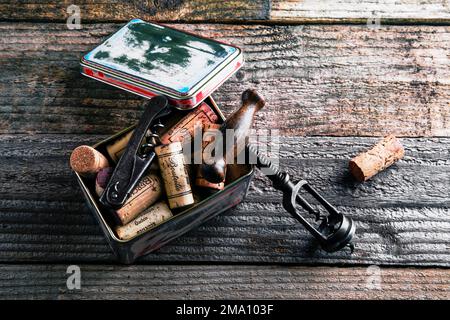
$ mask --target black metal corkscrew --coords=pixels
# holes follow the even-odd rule
[[[330,252],[335,252],[347,246],[353,252],[354,246],[351,241],[355,231],[355,225],[351,218],[347,217],[340,213],[312,187],[304,179],[296,183],[292,182],[288,174],[279,170],[265,156],[258,152],[257,148],[249,144],[248,149],[251,157],[256,157],[258,169],[268,168],[269,172],[267,176],[272,182],[274,188],[283,192],[283,207],[309,231],[319,242],[323,250]],[[329,215],[323,215],[320,211],[315,209],[299,194],[300,190],[306,191],[326,209]],[[310,214],[315,216],[316,221],[322,221],[317,229],[304,218],[297,208],[299,205]]]
[[[159,136],[155,131],[158,127],[163,127],[159,119],[171,113],[172,110],[167,100],[164,96],[158,96],[151,99],[146,106],[143,114],[137,126],[134,130],[126,149],[124,153],[121,157],[104,191],[100,198],[100,202],[104,205],[113,208],[121,208],[147,169],[151,164],[155,157],[154,147],[158,144]]]
[[[259,153],[255,147],[250,145],[248,149],[250,152],[249,156],[257,159],[257,166],[261,169],[265,167],[271,170],[267,175],[272,182],[274,187],[283,192],[283,207],[309,231],[319,242],[324,251],[331,252],[337,251],[347,246],[351,247],[352,252],[354,247],[351,241],[355,231],[355,226],[352,220],[340,213],[304,180],[294,184],[290,179],[288,174],[277,169],[272,164],[268,159]],[[230,151],[234,152],[235,148],[248,140],[249,131],[253,123],[255,114],[266,105],[264,98],[255,89],[249,89],[244,91],[241,97],[241,107],[228,117],[221,127],[220,131],[222,135],[222,139],[217,139],[215,143],[219,142],[223,150],[226,150],[226,155],[217,158],[213,163],[200,165],[200,169],[203,177],[210,182],[217,183],[224,181],[225,177],[225,170],[227,165],[226,160],[231,153]],[[301,196],[300,191],[308,192],[329,214],[321,214],[321,210],[317,210]],[[309,213],[315,216],[316,221],[322,221],[317,229],[301,215],[298,206],[300,206]],[[232,143],[228,143],[226,131],[230,129],[234,129],[234,135]]]

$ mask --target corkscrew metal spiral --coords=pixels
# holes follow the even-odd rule
[[[150,128],[147,130],[145,138],[145,143],[141,145],[139,152],[142,157],[147,157],[152,150],[158,145],[161,144],[161,140],[160,136],[158,132],[165,127],[161,122],[159,119],[157,124],[152,124]]]
[[[351,241],[355,232],[355,225],[351,218],[347,217],[340,213],[312,187],[304,179],[294,184],[287,173],[281,171],[272,164],[271,161],[259,152],[256,146],[252,145],[248,145],[248,150],[251,157],[256,157],[257,161],[257,167],[268,170],[267,176],[272,182],[274,188],[283,192],[283,207],[309,231],[319,242],[324,251],[331,252],[337,251],[345,247],[349,247],[352,253],[355,247]],[[308,193],[327,210],[328,215],[322,214],[320,210],[317,210],[298,193],[302,190]],[[316,221],[321,221],[318,230],[301,215],[298,209],[298,204],[310,214],[315,216]]]

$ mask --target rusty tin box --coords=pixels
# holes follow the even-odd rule
[[[218,116],[220,122],[224,122],[224,117],[210,94],[243,65],[242,51],[237,47],[153,23],[146,22],[139,19],[133,19],[81,59],[81,71],[84,75],[131,92],[147,98],[162,94],[168,98],[170,104],[178,109],[178,113],[186,113],[204,100]],[[217,215],[235,206],[243,200],[247,192],[253,173],[253,166],[240,167],[240,177],[227,184],[224,189],[213,194],[151,229],[128,240],[120,240],[114,232],[114,223],[109,213],[100,203],[96,194],[94,182],[75,173],[86,200],[112,249],[122,263],[132,263],[138,258],[155,250]],[[93,147],[108,157],[106,150],[108,144],[131,131],[135,127],[130,127],[105,140],[98,143]],[[184,78],[183,82],[177,81]]]
[[[128,264],[133,263],[137,258],[156,250],[174,239],[195,228],[206,221],[235,206],[243,200],[248,190],[253,174],[253,167],[242,165],[240,169],[242,175],[238,178],[230,183],[222,190],[213,194],[167,220],[152,229],[129,240],[122,240],[117,237],[113,229],[114,222],[112,220],[109,213],[101,205],[95,192],[95,188],[94,181],[83,178],[75,172],[76,177],[86,199],[88,205],[100,225],[103,232],[111,248],[120,262]],[[106,145],[124,135],[135,127],[130,127],[94,145],[93,147],[107,156]],[[208,97],[205,101],[218,115],[221,122],[225,119],[217,106],[212,97]]]

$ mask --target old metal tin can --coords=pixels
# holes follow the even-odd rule
[[[151,229],[128,240],[122,240],[117,237],[112,227],[113,223],[110,220],[108,213],[103,209],[98,200],[95,189],[89,181],[75,173],[78,182],[82,190],[88,205],[99,224],[111,248],[120,262],[128,264],[133,263],[136,259],[157,249],[189,231],[197,227],[206,221],[231,208],[240,203],[246,195],[253,175],[253,168],[249,167],[243,175],[227,185],[222,191],[219,191],[197,203],[188,209],[175,215],[161,224]],[[106,145],[131,131],[135,127],[130,127],[105,140],[98,143],[92,147],[106,154]],[[212,98],[208,97],[205,101],[218,115],[221,121],[219,122],[224,122],[224,117]]]
[[[146,22],[139,19],[133,19],[98,46],[84,56],[81,60],[81,71],[84,75],[123,89],[147,98],[157,95],[165,95],[172,105],[180,109],[191,109],[198,105],[243,65],[243,57],[241,48],[158,24]]]

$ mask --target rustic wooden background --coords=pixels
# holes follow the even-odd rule
[[[450,298],[450,79],[450,2],[443,0],[302,0],[214,1],[210,0],[98,1],[83,0],[54,2],[35,0],[14,1],[0,0],[0,298],[7,298],[328,298],[332,299],[403,298]],[[283,211],[278,194],[270,188],[266,178],[258,174],[244,203],[146,257],[133,267],[118,265],[84,201],[68,164],[69,153],[76,145],[93,143],[137,121],[141,111],[141,98],[80,76],[78,58],[130,19],[135,17],[169,23],[179,28],[238,45],[245,50],[246,66],[213,95],[226,114],[235,108],[240,94],[245,88],[253,87],[265,93],[269,105],[258,116],[256,127],[279,129],[282,135],[281,165],[294,176],[306,178],[343,211],[355,220],[358,228],[355,253],[341,252],[329,255],[319,251],[307,232]],[[347,169],[348,159],[371,145],[388,132],[401,136],[406,148],[406,158],[367,183],[358,184],[351,179]],[[66,267],[78,263],[82,271],[82,290],[69,291],[66,286]],[[66,27],[67,7],[73,3],[80,6],[82,29],[70,30]],[[368,286],[374,265],[379,266],[381,273],[381,287]],[[367,25],[367,21],[381,21],[379,29]]]

